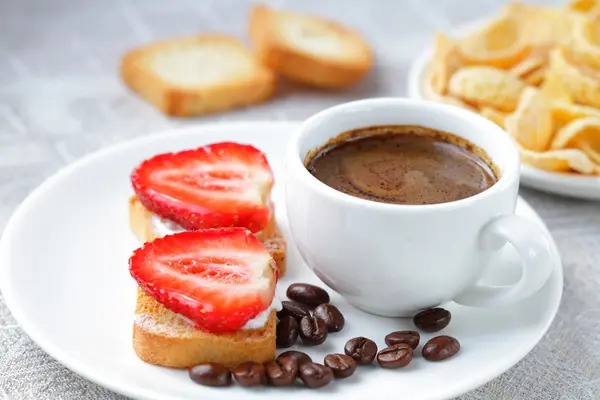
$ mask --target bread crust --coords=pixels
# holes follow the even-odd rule
[[[123,58],[120,71],[123,81],[132,89],[164,113],[171,116],[187,117],[213,113],[261,102],[271,97],[275,92],[275,75],[269,70],[256,61],[251,74],[245,74],[241,77],[232,77],[222,81],[216,81],[210,84],[199,86],[183,86],[172,84],[162,78],[152,70],[148,61],[152,55],[179,48],[210,44],[229,48],[233,52],[237,52],[252,60],[252,55],[237,38],[220,35],[202,35],[193,37],[160,42],[136,49],[129,52]]]
[[[219,334],[208,333],[195,329],[180,316],[167,309],[138,287],[136,317],[133,328],[133,347],[138,357],[147,363],[176,368],[187,368],[205,362],[216,362],[231,368],[243,362],[250,361],[262,363],[272,360],[275,354],[276,346],[276,310],[272,310],[264,329],[242,330],[233,333]]]
[[[267,66],[290,79],[313,86],[331,89],[342,88],[353,84],[365,77],[373,65],[373,57],[371,49],[358,33],[337,23],[296,13],[272,10],[261,4],[252,8],[250,20],[250,36],[256,56]],[[308,27],[312,25],[316,26],[340,37],[345,41],[353,43],[353,59],[341,59],[332,55],[325,55],[321,52],[313,52],[299,46],[291,40],[285,38],[278,23],[284,18],[297,20]]]
[[[255,233],[256,236],[271,254],[277,266],[280,278],[285,274],[287,265],[287,245],[282,233],[277,226],[274,216],[262,231]],[[132,230],[140,242],[150,242],[158,237],[157,233],[152,229],[152,213],[142,205],[137,196],[133,195],[129,200],[129,222]]]

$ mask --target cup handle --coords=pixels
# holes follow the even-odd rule
[[[497,286],[477,284],[467,289],[454,299],[456,303],[469,306],[484,307],[512,303],[526,298],[537,292],[549,278],[554,266],[552,259],[552,240],[549,234],[537,224],[525,218],[514,215],[503,215],[495,218],[482,229],[480,239],[481,250],[488,251],[498,250],[508,242],[515,248],[521,259],[522,265],[522,277],[516,284],[505,286]]]

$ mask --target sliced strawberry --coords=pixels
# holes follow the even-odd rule
[[[274,263],[269,253],[250,231],[244,228],[222,228],[183,232],[157,239],[136,250],[129,260],[130,273],[142,289],[170,310],[186,317],[195,323],[198,329],[214,333],[229,332],[239,330],[250,320],[269,307],[274,296],[276,279]]]
[[[269,205],[269,195],[274,182],[272,172],[264,154],[252,146],[228,142],[223,142],[181,152],[161,154],[144,161],[132,172],[131,179],[133,187],[142,204],[148,209],[162,217],[174,221],[187,230],[224,227],[243,227],[255,232],[262,230],[271,218],[271,211]]]

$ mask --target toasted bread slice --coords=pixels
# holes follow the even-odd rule
[[[245,330],[224,334],[216,334],[208,333],[195,329],[184,317],[169,310],[138,287],[137,302],[133,332],[133,347],[138,356],[144,361],[149,363],[168,367],[185,368],[204,362],[215,362],[220,363],[228,367],[232,367],[242,362],[251,361],[262,363],[272,360],[275,354],[276,344],[276,315],[273,309],[263,329]]]
[[[257,56],[263,63],[277,72],[291,79],[314,86],[325,88],[341,88],[355,83],[364,77],[373,66],[373,56],[370,47],[357,32],[334,22],[306,15],[271,9],[261,4],[253,8],[250,19],[250,36]]]
[[[134,194],[129,201],[129,217],[130,227],[140,242],[149,242],[160,236],[154,230],[152,224],[152,213],[142,205],[138,198]],[[257,237],[270,252],[278,268],[280,277],[284,275],[286,271],[286,253],[287,245],[282,233],[279,229],[274,218],[272,218],[268,225],[261,231],[256,233]]]
[[[156,43],[131,51],[125,55],[121,67],[121,75],[125,83],[164,113],[173,116],[194,116],[226,110],[231,108],[253,104],[271,97],[275,89],[275,78],[273,73],[255,60],[252,55],[236,38],[217,35],[205,35]]]

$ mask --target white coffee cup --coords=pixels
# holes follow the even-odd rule
[[[551,260],[551,240],[543,229],[531,221],[514,214],[519,187],[519,156],[516,146],[508,134],[495,124],[472,112],[439,103],[396,98],[381,98],[351,102],[327,109],[306,120],[290,141],[287,151],[287,169],[285,187],[288,218],[293,238],[306,263],[324,283],[360,309],[384,316],[411,316],[419,311],[452,300],[460,304],[472,306],[489,306],[518,301],[536,293],[548,279],[553,267]],[[342,133],[354,129],[380,125],[416,125],[448,132],[464,138],[485,150],[500,172],[500,178],[493,186],[475,196],[452,202],[429,205],[401,205],[381,203],[351,196],[329,187],[310,174],[304,164],[307,154]],[[478,284],[491,257],[507,243],[515,247],[521,259],[523,271],[520,281],[510,286],[489,286]]]

